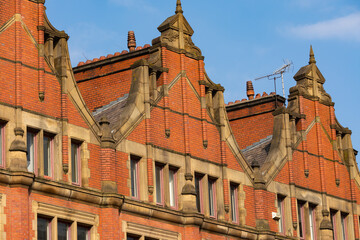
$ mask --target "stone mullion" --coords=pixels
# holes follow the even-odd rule
[[[165,135],[166,137],[170,137],[170,132],[169,113],[169,106],[168,87],[168,74],[167,72],[163,72],[163,82],[164,100],[164,113],[165,131]],[[167,65],[166,51],[167,51],[165,47],[162,47],[162,56],[161,54],[162,60],[162,64],[165,69]]]

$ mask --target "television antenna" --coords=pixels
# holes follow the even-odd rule
[[[264,78],[268,78],[270,80],[274,80],[275,96],[275,102],[277,108],[277,96],[276,83],[276,79],[281,78],[282,84],[282,89],[284,99],[285,97],[284,79],[283,76],[284,73],[289,71],[291,66],[293,65],[292,61],[286,60],[284,64],[279,68],[276,70],[271,74],[259,77],[254,80],[259,80]]]

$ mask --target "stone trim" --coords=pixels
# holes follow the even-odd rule
[[[6,224],[6,215],[4,211],[4,209],[6,206],[6,195],[4,194],[0,194],[0,239],[6,239],[6,233],[4,229],[4,227]]]
[[[38,3],[44,4],[45,2],[45,0],[28,0],[31,2],[37,3],[40,4]]]
[[[170,112],[181,115],[182,116],[186,115],[193,119],[200,121],[206,121],[206,122],[215,126],[220,126],[222,125],[213,122],[209,122],[209,121],[205,119],[201,119],[190,115],[188,113],[184,113],[178,112],[169,108],[166,108],[156,104],[152,103],[152,107],[154,107],[159,108],[163,110],[168,109]]]
[[[39,68],[33,67],[29,65],[27,65],[23,63],[21,62],[23,61],[16,61],[2,57],[0,57],[0,60],[7,61],[15,64],[19,63],[20,64],[24,67],[34,70],[38,71],[42,71],[47,74],[54,76],[56,76],[56,74],[46,71],[45,70],[44,68]]]
[[[143,237],[149,237],[158,239],[163,240],[182,240],[181,235],[180,233],[162,229],[148,226],[136,223],[124,221],[122,223],[123,232],[127,234],[128,233],[139,235]]]
[[[100,238],[99,234],[97,233],[97,229],[99,225],[99,216],[95,214],[74,209],[67,208],[41,202],[33,201],[32,204],[32,210],[34,214],[34,218],[32,226],[33,226],[33,230],[37,233],[37,218],[39,214],[44,216],[51,217],[51,222],[55,221],[56,223],[58,219],[67,220],[72,222],[76,224],[71,226],[71,236],[74,236],[76,233],[73,227],[77,225],[77,223],[85,224],[91,226],[90,234],[92,239],[99,240]],[[52,236],[57,235],[57,228],[56,224],[52,224],[52,231]],[[37,238],[33,238],[34,240]]]

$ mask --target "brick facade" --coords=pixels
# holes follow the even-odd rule
[[[73,69],[70,64],[67,44],[68,34],[53,27],[45,14],[44,0],[0,0],[0,140],[0,239],[58,239],[63,233],[72,239],[229,239],[333,239],[334,232],[339,240],[346,235],[348,239],[359,239],[360,191],[360,178],[351,141],[351,131],[339,124],[334,113],[334,104],[323,88],[325,80],[317,67],[312,48],[309,63],[294,76],[296,84],[290,91],[287,108],[284,98],[271,94],[254,94],[253,89],[248,89],[249,98],[229,104],[224,103],[224,88],[210,80],[204,68],[204,58],[191,39],[193,30],[183,14],[180,0],[176,3],[176,12],[158,27],[160,36],[144,47],[136,47],[134,32],[129,33],[129,50],[81,63]]]

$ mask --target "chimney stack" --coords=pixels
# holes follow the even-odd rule
[[[128,34],[128,48],[130,52],[135,51],[136,47],[136,41],[134,31],[129,31]]]
[[[254,90],[253,86],[252,81],[247,81],[246,85],[247,89],[247,96],[249,100],[255,99],[254,98]]]

